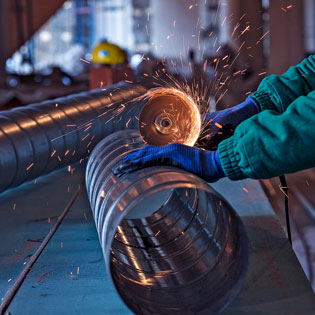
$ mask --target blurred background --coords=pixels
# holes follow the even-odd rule
[[[144,79],[155,80],[160,83],[189,86],[195,96],[202,98],[207,110],[221,109],[238,104],[257,88],[260,81],[268,74],[281,74],[290,66],[298,63],[307,56],[315,53],[315,0],[307,0],[146,0],[53,0],[49,1],[31,0],[0,0],[0,110],[16,107],[94,88],[102,88],[122,80],[132,81]],[[315,236],[315,196],[314,192],[315,170],[309,170],[288,176],[290,191],[290,206],[293,234],[293,247],[308,277],[315,288],[315,246],[313,241]],[[277,178],[261,182],[282,224],[285,225],[283,195]]]

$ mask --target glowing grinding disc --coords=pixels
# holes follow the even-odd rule
[[[147,101],[141,112],[139,119],[139,127],[141,135],[148,144],[155,145],[164,145],[176,142],[191,146],[193,146],[197,140],[199,136],[201,128],[201,120],[199,111],[197,106],[191,97],[179,90],[172,88],[160,88],[149,91],[146,95]]]

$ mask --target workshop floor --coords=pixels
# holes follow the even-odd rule
[[[0,237],[1,241],[0,252],[0,301],[7,301],[6,294],[13,288],[16,292],[6,314],[43,314],[47,315],[62,314],[131,314],[112,287],[105,269],[104,261],[87,196],[84,186],[84,165],[74,164],[72,173],[65,168],[14,189],[9,190],[0,196]],[[247,231],[250,251],[249,268],[245,282],[238,296],[222,314],[227,315],[236,315],[253,314],[257,315],[276,314],[309,315],[314,313],[315,305],[314,295],[298,261],[293,253],[274,213],[258,181],[246,180],[235,182],[223,179],[211,185],[227,199],[240,215]],[[54,226],[66,209],[68,211],[54,235],[30,269],[26,266]],[[17,281],[26,268],[29,273],[19,286]],[[83,189],[76,193],[79,183]],[[69,200],[74,198],[74,202],[69,207]]]
[[[315,242],[314,244],[315,235],[315,168],[312,169],[288,175],[286,177],[289,189],[289,209],[291,224],[293,248],[315,292]],[[284,212],[284,197],[279,186],[279,178],[261,181],[264,189],[274,210],[277,214],[285,230],[286,230],[285,225],[286,225]]]

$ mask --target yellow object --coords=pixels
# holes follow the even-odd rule
[[[97,45],[94,49],[92,53],[92,57],[91,61],[96,63],[112,65],[122,64],[126,62],[126,55],[125,51],[118,46],[114,44],[110,43],[106,41],[103,41]]]

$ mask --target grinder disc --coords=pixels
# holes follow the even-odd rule
[[[176,142],[191,146],[196,142],[199,136],[201,127],[201,120],[199,111],[197,106],[191,97],[179,90],[172,88],[160,88],[149,91],[146,95],[147,101],[142,110],[139,117],[139,130],[145,142],[152,145],[165,145]]]

